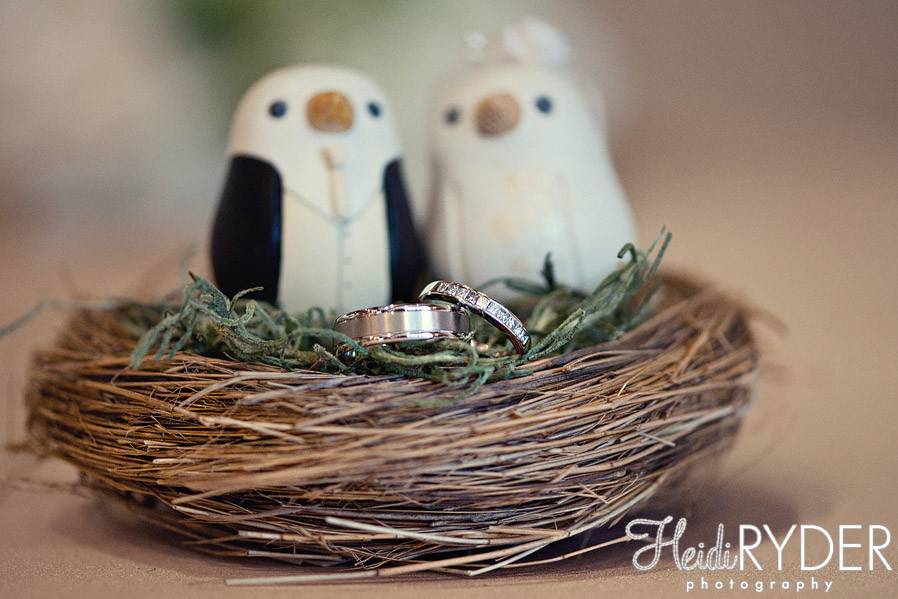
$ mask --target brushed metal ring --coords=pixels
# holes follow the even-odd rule
[[[367,308],[351,312],[337,318],[334,324],[335,330],[353,339],[364,346],[401,343],[407,341],[423,340],[443,338],[459,338],[470,331],[470,319],[466,311],[454,306],[429,303],[391,304],[386,306]],[[344,351],[349,348],[341,345],[337,352]]]

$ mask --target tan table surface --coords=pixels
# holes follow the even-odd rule
[[[898,145],[894,131],[804,130],[747,121],[730,129],[732,140],[699,133],[687,145],[629,145],[620,150],[623,178],[638,212],[645,240],[665,222],[675,234],[668,265],[686,266],[769,309],[786,322],[791,332],[784,338],[763,334],[768,367],[759,388],[760,400],[723,469],[720,484],[703,494],[689,526],[712,532],[717,522],[767,524],[781,531],[793,523],[817,523],[832,530],[841,523],[883,524],[898,534],[896,423],[898,419],[898,334],[896,269],[898,210]],[[523,597],[667,597],[682,594],[687,575],[666,564],[649,573],[637,573],[629,564],[632,546],[529,572],[470,580],[437,577],[352,585],[239,589],[223,586],[223,577],[288,573],[289,566],[210,559],[168,544],[162,534],[107,513],[94,499],[32,488],[21,481],[74,481],[73,471],[58,463],[38,463],[27,456],[4,454],[1,475],[18,483],[0,488],[0,597],[116,596],[125,597],[319,596],[324,597],[493,597],[501,589]],[[39,226],[6,222],[0,224],[2,321],[24,310],[39,298],[65,296],[74,276],[97,297],[128,291],[134,265],[148,266],[190,241],[188,234],[161,235],[140,229],[140,223]],[[19,391],[25,379],[26,348],[47,341],[59,316],[46,318],[0,343],[0,388],[3,392],[4,442],[21,438],[23,414]],[[839,573],[830,568],[815,574],[835,581],[831,597],[898,597],[896,573]],[[775,578],[809,578],[793,567]],[[885,555],[898,565],[898,537]],[[769,559],[773,550],[768,544],[761,553]]]

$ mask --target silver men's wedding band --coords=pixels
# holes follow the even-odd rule
[[[483,293],[463,284],[438,280],[432,282],[426,286],[419,296],[420,301],[440,300],[466,309],[482,317],[505,334],[509,339],[518,353],[524,354],[530,345],[530,337],[523,323],[509,310],[504,306]]]
[[[348,336],[365,346],[440,338],[458,338],[469,332],[470,328],[469,316],[465,311],[456,307],[438,304],[420,303],[416,304],[393,304],[381,307],[368,308],[348,313],[335,320],[335,330]]]

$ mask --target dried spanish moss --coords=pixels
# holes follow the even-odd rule
[[[532,349],[522,358],[510,350],[500,333],[483,322],[472,335],[474,341],[443,340],[408,343],[392,348],[367,349],[332,329],[334,315],[327,315],[317,308],[302,314],[291,314],[264,303],[240,299],[252,289],[230,299],[207,280],[194,276],[178,309],[166,314],[167,306],[132,306],[121,314],[135,330],[142,331],[153,317],[159,321],[144,333],[133,354],[131,364],[135,368],[155,349],[155,359],[171,358],[180,351],[266,364],[286,369],[302,368],[337,373],[374,374],[392,373],[437,381],[473,392],[485,382],[527,373],[517,368],[528,361],[618,338],[644,318],[655,288],[652,279],[671,237],[663,233],[647,252],[638,252],[630,243],[621,250],[620,257],[629,259],[587,295],[556,285],[548,257],[544,268],[545,286],[515,279],[497,281],[530,296],[530,300],[515,308],[521,314],[530,313],[526,323],[534,341]],[[329,351],[337,343],[345,343],[356,349],[353,360],[344,360]]]

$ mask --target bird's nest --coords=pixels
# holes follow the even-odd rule
[[[37,355],[29,395],[30,430],[36,446],[77,466],[88,484],[169,530],[196,549],[217,555],[271,557],[298,564],[332,567],[317,574],[250,582],[280,582],[393,575],[425,570],[474,574],[546,561],[542,549],[586,531],[609,527],[688,473],[692,465],[720,454],[732,441],[748,405],[758,357],[743,306],[713,289],[668,276],[650,314],[618,339],[531,360],[513,376],[493,376],[473,391],[459,395],[459,386],[392,373],[377,375],[312,371],[179,350],[167,360],[145,359],[137,369],[130,364],[139,333],[122,316],[123,308],[78,310],[54,346]],[[593,545],[551,559],[597,548]]]

